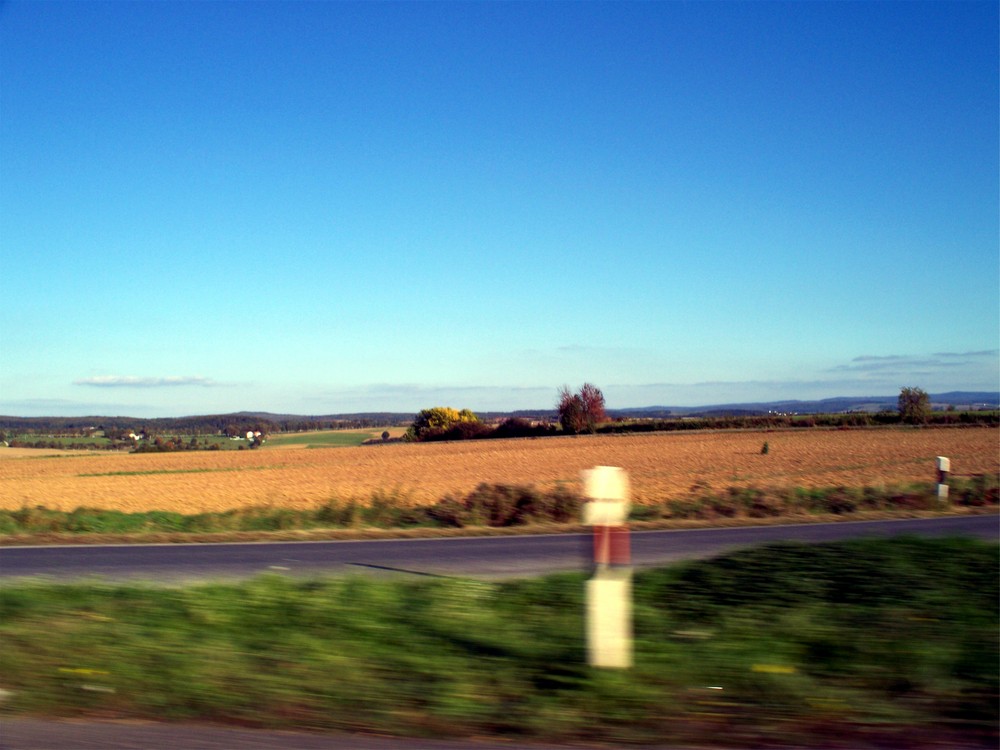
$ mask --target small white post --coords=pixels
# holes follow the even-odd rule
[[[626,524],[629,508],[627,475],[622,468],[600,466],[582,472],[585,494],[588,499],[583,509],[584,524],[594,526],[594,576],[586,583],[588,662],[591,666],[613,668],[630,668],[633,662],[632,627],[632,572],[628,550],[628,532]]]
[[[947,482],[950,471],[950,459],[939,455],[936,459],[937,467],[937,496],[940,502],[947,502],[949,495],[949,487]]]

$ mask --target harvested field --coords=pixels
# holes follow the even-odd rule
[[[719,490],[732,486],[785,487],[873,486],[935,481],[935,455],[950,456],[953,473],[960,475],[1000,472],[1000,449],[997,428],[958,429],[882,429],[677,433],[381,445],[352,448],[298,449],[148,454],[84,454],[45,456],[0,450],[0,509],[41,505],[63,511],[85,506],[134,512],[159,509],[192,513],[264,505],[298,508],[315,506],[333,498],[367,500],[377,491],[396,494],[416,504],[433,502],[449,493],[462,496],[481,482],[532,485],[545,490],[562,482],[578,488],[580,470],[600,464],[622,466],[630,472],[636,502],[686,497],[695,485]],[[769,443],[769,454],[760,454],[764,440]]]

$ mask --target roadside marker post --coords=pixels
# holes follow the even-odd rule
[[[947,502],[949,495],[949,487],[947,482],[950,471],[950,459],[939,455],[936,459],[937,469],[937,496],[940,502]]]
[[[630,504],[627,472],[618,467],[598,466],[582,472],[586,502],[583,508],[583,523],[593,527],[593,545],[594,573],[586,585],[586,618],[588,662],[591,666],[613,668],[630,668],[633,662],[632,625],[632,572],[627,521]]]

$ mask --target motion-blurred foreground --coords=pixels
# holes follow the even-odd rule
[[[742,551],[719,559],[636,573],[634,584],[635,667],[627,671],[588,668],[584,640],[584,577],[578,574],[500,583],[448,579],[386,580],[359,577],[306,582],[271,576],[236,585],[214,584],[181,589],[93,584],[20,584],[0,590],[0,688],[6,691],[5,711],[50,715],[221,721],[242,725],[448,736],[493,734],[553,741],[667,742],[746,746],[759,742],[888,742],[903,738],[996,746],[998,715],[998,547],[966,540],[897,539],[812,546],[787,544]]]

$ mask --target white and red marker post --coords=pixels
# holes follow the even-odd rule
[[[598,466],[582,472],[586,502],[583,509],[583,522],[593,527],[594,574],[586,585],[588,663],[593,666],[615,668],[630,668],[633,662],[632,629],[632,572],[627,521],[630,505],[628,475],[619,467]]]
[[[950,473],[950,459],[942,456],[936,457],[937,475],[937,496],[940,502],[948,503],[949,493],[948,477]]]

